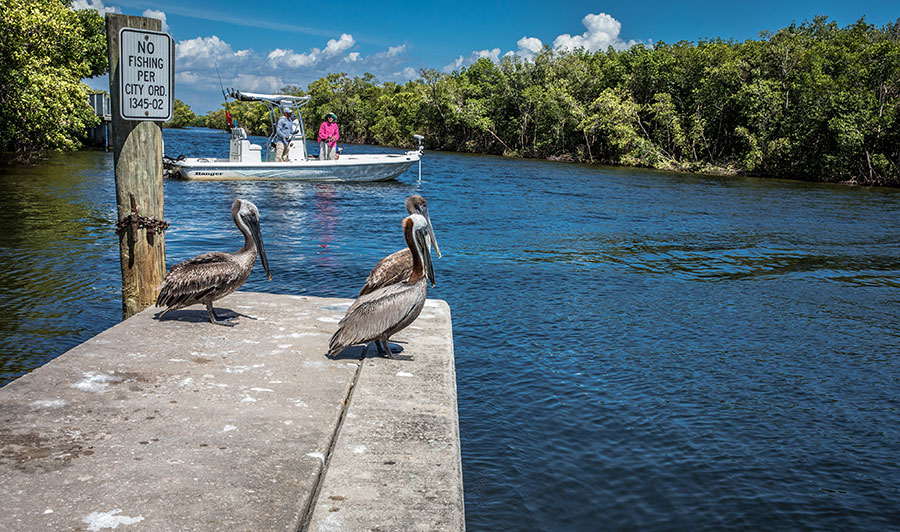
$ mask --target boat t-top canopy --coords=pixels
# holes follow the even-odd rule
[[[296,117],[293,121],[294,125],[291,139],[301,139],[302,141],[299,145],[302,152],[301,159],[306,160],[307,156],[305,146],[306,132],[302,117],[299,109],[310,101],[311,96],[298,96],[287,94],[264,94],[241,91],[231,88],[226,92],[223,88],[223,93],[226,97],[230,97],[239,102],[260,102],[266,106],[270,120],[271,133],[266,144],[267,160],[269,156],[269,148],[275,146],[278,141],[276,133],[276,127],[280,114],[284,111],[291,110],[296,113]],[[232,135],[237,138],[246,138],[246,133],[242,128],[232,127]]]
[[[280,106],[286,104],[292,104],[297,106],[301,106],[307,103],[311,98],[309,95],[301,96],[274,94],[275,95],[245,92],[233,89],[229,89],[228,95],[238,101],[249,102],[263,102]]]

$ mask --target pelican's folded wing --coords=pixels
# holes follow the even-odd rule
[[[224,287],[229,287],[240,280],[246,274],[230,254],[218,252],[213,252],[201,255],[177,264],[168,273],[164,284],[157,299],[156,305],[161,307],[178,308],[198,303],[216,293],[221,292]]]

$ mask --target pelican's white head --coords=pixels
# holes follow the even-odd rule
[[[425,217],[428,227],[429,246],[433,245],[439,257],[442,257],[441,252],[436,240],[428,209],[427,202],[424,197],[417,195],[412,195],[406,199],[405,204],[407,211],[411,214],[419,214]]]
[[[425,217],[419,214],[412,214],[404,220],[404,230],[408,231],[407,236],[408,242],[416,247],[412,251],[418,255],[422,262],[424,269],[424,273],[434,286],[435,282],[433,268],[430,251],[428,243],[428,230],[430,225]],[[407,220],[412,223],[410,225]]]
[[[251,201],[237,199],[233,202],[232,209],[233,216],[236,224],[250,239],[254,243],[268,279],[271,280],[270,272],[266,254],[261,234],[258,209]]]
[[[424,216],[417,214],[412,214],[409,216],[413,222],[413,230],[415,231],[426,228],[428,224]]]

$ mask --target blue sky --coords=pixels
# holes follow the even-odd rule
[[[735,2],[707,1],[655,2],[636,0],[629,2],[468,1],[451,3],[381,2],[257,2],[230,0],[73,0],[73,7],[160,18],[176,43],[176,95],[200,115],[220,107],[222,100],[215,68],[216,63],[225,86],[270,93],[285,85],[305,86],[330,72],[373,73],[378,80],[403,82],[416,77],[417,69],[428,68],[449,71],[465,66],[482,56],[496,60],[511,52],[527,58],[543,43],[559,49],[581,46],[591,49],[626,48],[636,43],[691,41],[718,37],[741,41],[757,37],[762,30],[774,31],[795,22],[800,23],[821,13],[844,27],[865,15],[867,22],[880,26],[900,17],[896,1],[794,1]],[[106,78],[88,81],[92,87],[107,89]]]

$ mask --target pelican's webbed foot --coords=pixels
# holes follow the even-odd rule
[[[210,322],[214,324],[232,327],[235,325],[234,318],[226,319],[219,319],[215,313],[211,303],[206,304],[210,320]]]
[[[387,340],[376,340],[376,344],[377,344],[379,348],[379,352],[383,352],[386,358],[393,359],[392,352],[388,343]]]

